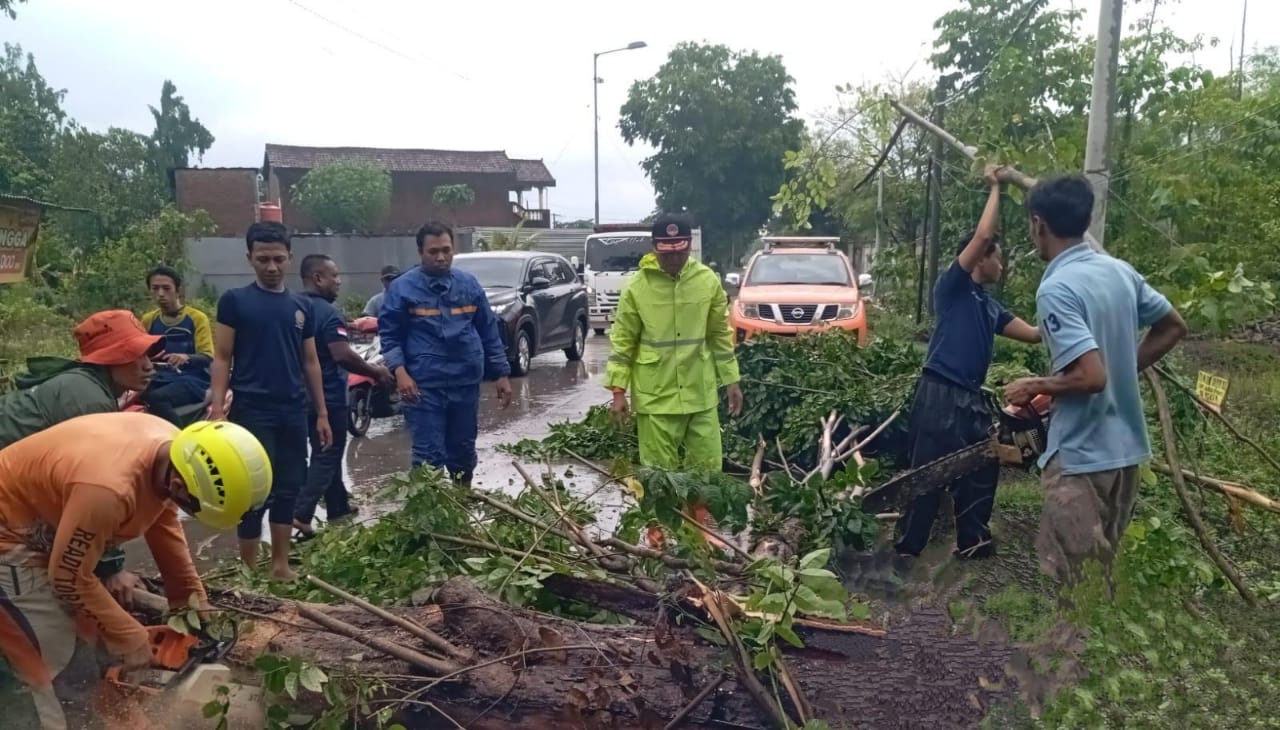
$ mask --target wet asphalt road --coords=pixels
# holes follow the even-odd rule
[[[589,336],[583,360],[570,363],[558,349],[534,358],[528,375],[512,379],[513,401],[505,410],[498,402],[492,384],[482,385],[479,413],[478,464],[473,483],[476,487],[496,491],[520,492],[522,481],[511,464],[512,456],[496,451],[496,446],[526,438],[540,439],[548,433],[550,423],[580,419],[592,405],[608,401],[602,382],[610,344],[606,337]],[[349,438],[345,463],[346,482],[362,512],[360,520],[394,506],[377,504],[372,498],[388,475],[408,470],[411,457],[411,440],[402,417],[375,420],[365,438]],[[237,554],[234,532],[214,534],[195,521],[184,519],[189,544],[201,571]],[[146,574],[155,574],[155,567],[144,541],[137,539],[125,545],[128,569]],[[591,501],[600,507],[605,526],[621,507],[620,495],[599,495]],[[576,492],[592,491],[596,480],[579,476],[569,486]],[[531,473],[536,474],[541,465],[525,464]],[[324,520],[323,502],[317,518]],[[270,538],[264,524],[263,540]]]
[[[501,408],[491,384],[482,384],[477,447],[479,460],[474,481],[474,486],[495,490],[506,488],[510,479],[520,479],[510,464],[511,456],[496,451],[496,446],[526,438],[542,438],[548,433],[549,423],[580,419],[591,405],[608,402],[602,383],[608,352],[608,338],[593,336],[588,338],[586,352],[582,361],[570,363],[559,350],[544,354],[534,359],[529,374],[512,380],[513,400],[507,409]],[[411,439],[401,416],[373,422],[367,438],[351,439],[346,460],[349,487],[358,495],[375,488],[386,475],[409,469]]]

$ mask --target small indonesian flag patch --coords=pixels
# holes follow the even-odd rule
[[[343,337],[347,337],[348,333],[346,328],[339,326],[336,331],[339,336]]]

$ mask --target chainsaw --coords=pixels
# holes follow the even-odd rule
[[[988,438],[899,474],[863,496],[861,507],[867,513],[883,513],[906,507],[920,496],[945,487],[993,462],[1011,466],[1030,467],[1045,451],[1052,398],[1048,394],[1036,395],[1026,406],[1009,405],[997,411]]]
[[[215,638],[199,628],[186,634],[167,625],[146,626],[151,658],[149,666],[129,670],[118,665],[110,666],[105,670],[94,699],[98,717],[107,728],[146,730],[156,727],[152,717],[170,717],[185,703],[194,702],[199,706],[214,698],[214,689],[205,685],[226,683],[205,670],[222,670],[220,663],[234,647],[239,635],[234,625],[228,638]],[[200,697],[186,697],[197,693]]]

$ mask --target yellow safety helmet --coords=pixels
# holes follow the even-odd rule
[[[223,530],[236,526],[247,512],[264,504],[272,487],[272,469],[267,453],[259,441],[244,427],[225,421],[201,421],[186,427],[175,438],[170,449],[171,462],[185,482],[188,491],[198,504],[193,516],[212,529]]]

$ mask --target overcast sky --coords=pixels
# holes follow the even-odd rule
[[[265,143],[506,150],[511,156],[543,158],[559,183],[549,194],[552,212],[570,218],[592,217],[591,54],[642,39],[649,47],[601,58],[600,117],[601,214],[605,221],[635,220],[653,209],[653,193],[639,165],[647,151],[626,146],[616,128],[617,114],[631,82],[654,73],[675,43],[690,39],[780,54],[795,82],[801,112],[807,119],[835,103],[834,85],[908,73],[925,78],[933,21],[959,0],[808,0],[761,4],[713,0],[648,0],[642,3],[479,0],[468,2],[412,2],[402,0],[28,0],[16,21],[0,20],[0,36],[35,54],[39,68],[53,86],[67,89],[66,108],[75,119],[94,130],[117,125],[148,133],[153,125],[146,106],[157,102],[163,79],[172,79],[195,113],[217,138],[204,166],[259,166]],[[1229,45],[1238,37],[1242,0],[1162,0],[1159,13],[1180,32],[1218,37],[1222,44],[1200,60],[1225,71]],[[1254,0],[1249,9],[1248,46],[1280,45],[1280,0]],[[1150,11],[1150,0],[1128,1],[1126,24]],[[1096,21],[1091,14],[1079,30],[1092,36]],[[1076,3],[1093,9],[1097,0]]]

